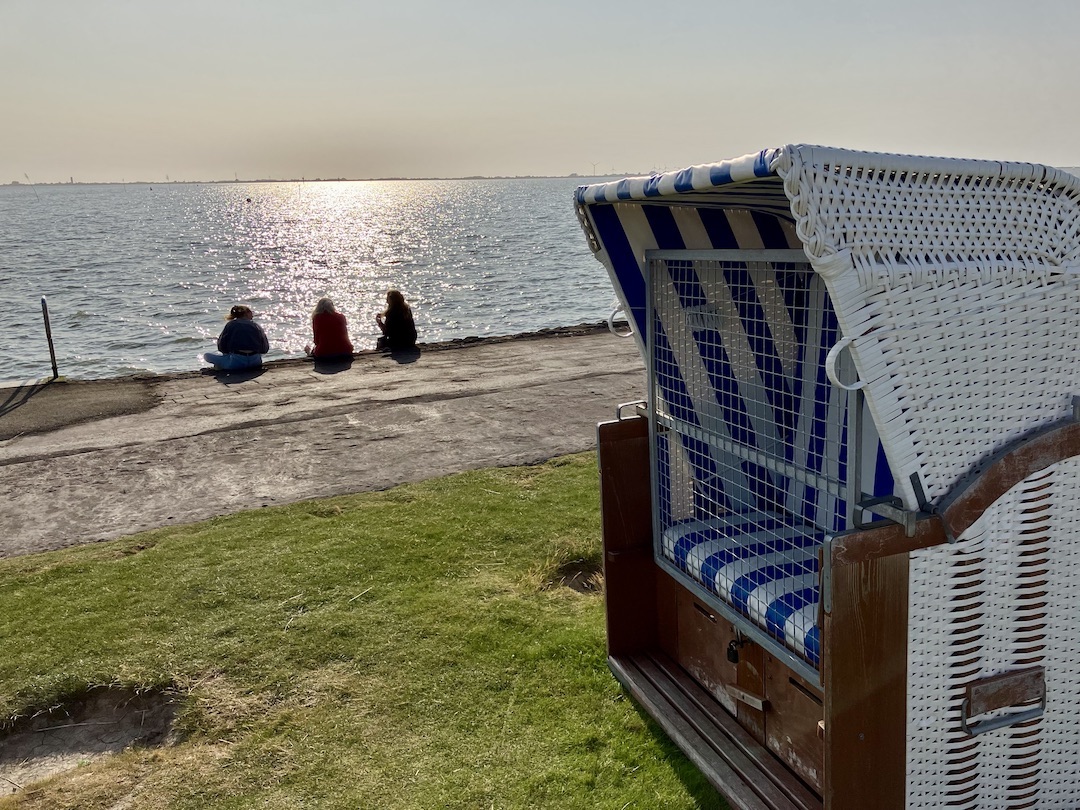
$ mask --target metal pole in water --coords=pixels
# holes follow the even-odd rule
[[[46,297],[42,295],[41,302],[45,330],[49,348],[53,375],[53,380],[59,377],[54,346],[53,341]]]

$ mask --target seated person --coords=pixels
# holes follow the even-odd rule
[[[354,349],[348,335],[346,317],[337,311],[330,297],[323,297],[317,302],[312,315],[312,324],[314,345],[305,346],[305,352],[315,358],[339,357],[352,355]]]
[[[232,307],[227,317],[227,322],[217,341],[218,352],[210,352],[203,355],[203,359],[221,370],[236,370],[261,367],[263,361],[262,354],[269,350],[268,339],[262,328],[253,320],[253,311],[245,305],[237,305]]]
[[[387,292],[387,308],[385,312],[376,315],[376,322],[382,332],[382,337],[378,340],[377,349],[395,351],[412,349],[416,347],[417,332],[412,312],[402,293],[394,288]]]

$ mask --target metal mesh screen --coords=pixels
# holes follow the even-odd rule
[[[817,549],[826,534],[844,529],[849,522],[847,494],[848,393],[832,385],[824,372],[825,357],[840,335],[823,281],[804,263],[652,259],[649,268],[650,300],[650,386],[654,426],[658,553],[677,569],[807,659],[816,664],[818,581]]]

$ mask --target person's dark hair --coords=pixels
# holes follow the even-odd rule
[[[231,308],[230,313],[226,316],[226,320],[232,320],[242,318],[253,318],[253,312],[251,308],[245,305],[236,305]]]
[[[396,310],[410,311],[410,307],[406,302],[402,293],[396,289],[390,289],[387,294],[387,313]]]

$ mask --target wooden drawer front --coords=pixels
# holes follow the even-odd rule
[[[768,748],[817,791],[821,793],[824,762],[824,742],[818,728],[824,717],[823,705],[817,690],[772,656],[765,655],[765,688],[767,700],[765,715],[765,741]]]
[[[701,603],[686,588],[678,587],[676,601],[678,642],[676,660],[690,675],[733,715],[738,715],[738,706],[725,687],[737,682],[737,666],[727,660],[728,645],[735,637],[733,625]]]

